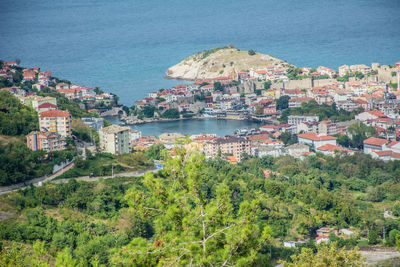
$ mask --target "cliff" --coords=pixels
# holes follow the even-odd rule
[[[223,47],[215,48],[203,51],[187,58],[167,70],[167,78],[174,79],[191,80],[213,78],[223,76],[229,76],[233,71],[238,72],[245,72],[253,68],[254,70],[262,68],[268,65],[273,65],[277,68],[290,65],[290,64],[282,60],[273,57],[269,55],[263,54],[257,52],[253,55],[251,55],[246,51],[241,51],[235,48]]]

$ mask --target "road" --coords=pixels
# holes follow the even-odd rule
[[[91,177],[87,176],[75,177],[73,179],[79,180],[82,181],[86,181],[90,182],[97,181],[100,179],[106,179],[118,177],[138,177],[143,176],[146,172],[151,171],[154,173],[155,173],[159,170],[157,168],[153,167],[148,169],[140,171],[135,171],[127,172],[116,174],[114,176],[103,176]],[[56,183],[54,184],[67,182],[73,178],[69,178],[68,179],[64,179],[54,180],[50,182],[52,183]]]
[[[54,179],[66,171],[74,167],[74,162],[70,162],[72,163],[57,172],[49,176],[45,176],[36,178],[25,182],[8,186],[1,186],[0,189],[0,195],[26,188],[30,186],[32,184],[36,186],[38,186],[42,184],[50,181]]]
[[[70,169],[75,165],[72,162],[70,165],[59,171],[50,176],[42,177],[27,181],[25,183],[15,184],[17,185],[6,186],[0,187],[0,195],[6,194],[10,192],[16,191],[20,189],[24,189],[28,187],[32,184],[36,186],[40,186],[45,183],[58,183],[69,182],[67,181],[73,178],[53,180],[64,172]],[[88,176],[74,177],[74,179],[84,181],[97,181],[101,178],[106,179],[117,177],[132,177],[132,176],[136,177],[143,176],[146,172],[151,171],[154,173],[158,171],[157,167],[153,167],[148,169],[140,171],[135,171],[120,173],[113,176],[106,176],[90,177]]]

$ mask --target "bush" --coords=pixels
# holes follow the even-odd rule
[[[248,55],[250,55],[251,56],[256,54],[256,51],[252,49],[248,50]]]

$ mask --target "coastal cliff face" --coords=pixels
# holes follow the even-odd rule
[[[224,76],[228,76],[235,72],[245,72],[254,69],[254,70],[264,68],[269,65],[273,65],[278,68],[291,65],[290,64],[282,60],[273,57],[269,55],[263,54],[257,52],[253,55],[251,55],[246,51],[241,51],[235,48],[222,47],[203,51],[187,58],[167,70],[167,78],[174,79],[190,80],[214,78]]]

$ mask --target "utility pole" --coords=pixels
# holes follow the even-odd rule
[[[382,229],[383,235],[383,241],[385,241],[385,226],[383,226],[383,231]]]

